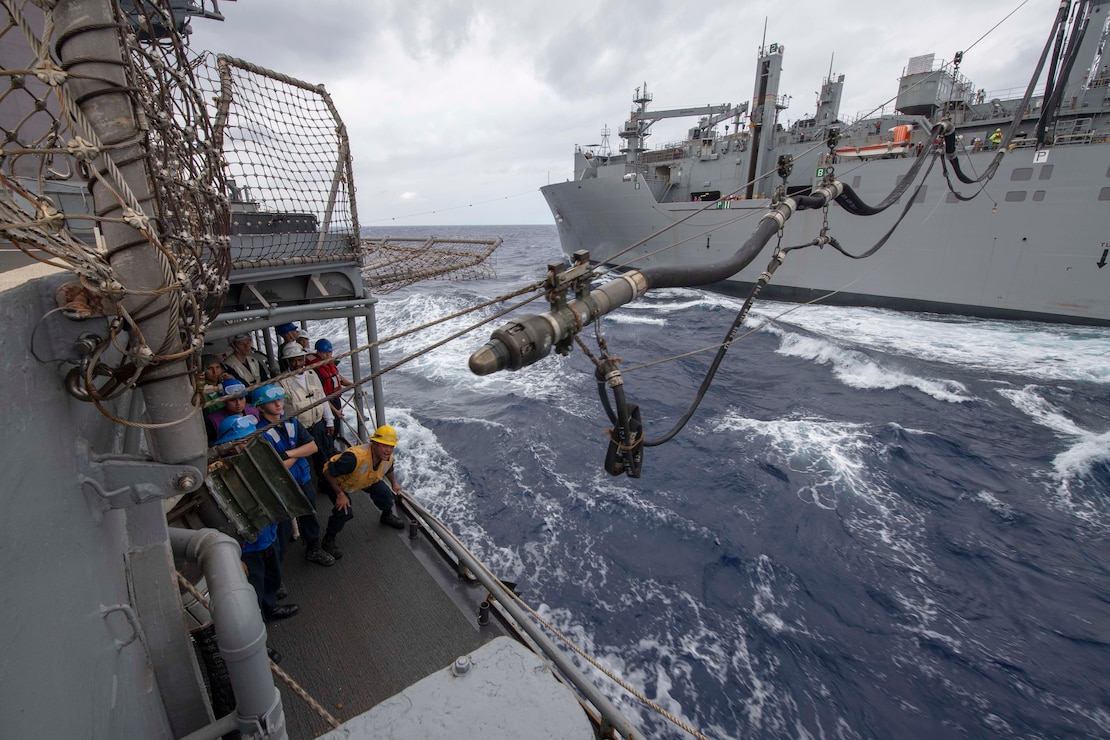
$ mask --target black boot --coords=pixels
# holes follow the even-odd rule
[[[394,514],[392,508],[387,510],[383,511],[380,522],[396,529],[405,529],[405,524],[404,520]]]
[[[307,544],[305,555],[306,560],[327,567],[335,564],[335,557],[320,546],[319,542],[314,541]]]
[[[299,607],[295,604],[285,604],[274,606],[265,611],[263,615],[265,623],[286,619],[296,615],[299,611]]]
[[[336,560],[343,558],[343,552],[339,547],[337,543],[337,535],[328,533],[324,537],[321,546],[322,550]]]

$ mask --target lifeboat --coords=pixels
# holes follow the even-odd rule
[[[905,156],[912,152],[911,133],[913,124],[897,125],[891,129],[893,140],[864,146],[843,146],[835,149],[836,156],[842,160],[898,157]]]

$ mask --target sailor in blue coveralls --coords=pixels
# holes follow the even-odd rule
[[[312,480],[309,458],[317,452],[317,444],[313,437],[297,418],[284,418],[284,390],[279,386],[271,384],[256,389],[251,395],[252,403],[261,413],[263,426],[273,425],[261,434],[276,451],[312,506],[312,511],[297,519],[306,548],[305,553],[306,560],[325,566],[334,566],[335,558],[320,546],[320,527],[316,515],[316,489]],[[278,557],[283,557],[285,548],[292,534],[292,523],[287,521],[278,524]]]
[[[280,561],[274,545],[278,536],[278,525],[272,524],[262,529],[254,543],[245,542],[241,544],[241,558],[246,567],[248,580],[255,591],[262,614],[267,622],[294,616],[300,610],[296,604],[277,604],[276,600],[281,581]],[[247,437],[256,430],[257,420],[250,416],[235,416],[227,418],[221,423],[216,445],[222,444]]]

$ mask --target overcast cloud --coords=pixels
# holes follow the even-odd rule
[[[992,92],[1025,86],[1059,5],[1056,0],[966,2],[946,0],[874,10],[857,1],[723,2],[715,6],[646,0],[636,2],[415,0],[366,3],[360,0],[225,0],[219,4],[226,22],[193,21],[192,48],[227,53],[327,88],[346,123],[352,144],[360,220],[363,225],[551,223],[539,186],[572,177],[573,145],[599,143],[603,125],[615,131],[630,109],[633,90],[647,81],[656,108],[743,102],[752,96],[755,60],[767,20],[766,41],[785,45],[782,93],[793,97],[783,119],[794,120],[813,113],[817,91],[830,69],[846,77],[842,117],[866,113],[894,96],[899,75],[910,57],[930,53],[944,60],[969,47],[1014,9],[1014,16],[966,53],[961,70],[977,87]],[[678,136],[690,124],[671,122],[671,129],[658,125],[648,145],[661,145]],[[615,151],[620,143],[614,132],[609,141]]]

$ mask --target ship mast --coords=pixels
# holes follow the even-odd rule
[[[752,103],[751,120],[752,145],[745,197],[751,199],[762,193],[758,186],[757,180],[760,172],[766,169],[765,163],[767,156],[764,152],[771,150],[771,146],[761,146],[764,129],[769,125],[772,132],[779,108],[779,85],[781,77],[784,47],[779,44],[771,44],[769,48],[762,45],[758,62]]]

